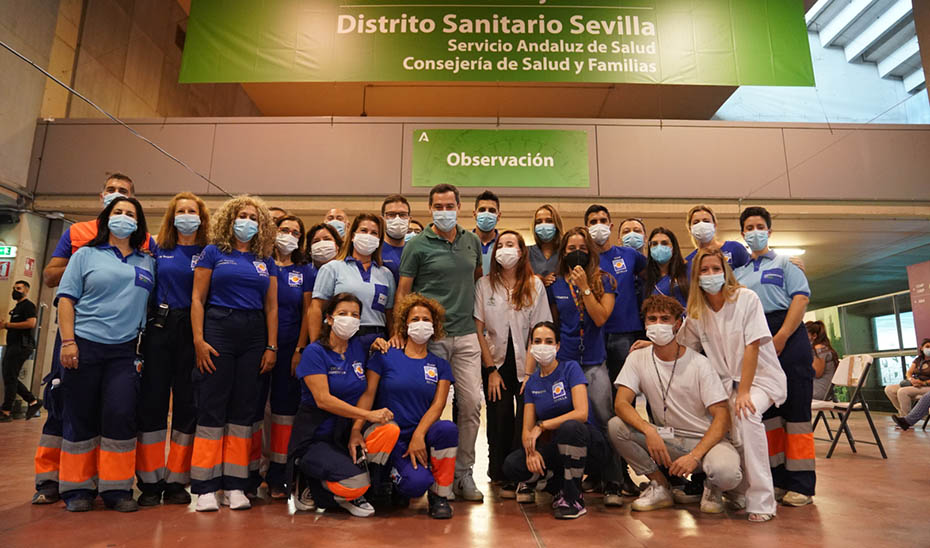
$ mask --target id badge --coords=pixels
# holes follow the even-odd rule
[[[669,440],[674,439],[675,435],[674,427],[659,426],[661,427],[656,427],[656,429],[661,438],[665,440]]]

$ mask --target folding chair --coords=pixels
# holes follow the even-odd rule
[[[853,411],[863,411],[874,436],[875,442],[863,441],[859,442],[877,445],[883,458],[888,459],[867,404],[862,395],[862,387],[867,379],[873,363],[873,358],[867,354],[846,356],[839,364],[832,380],[833,386],[844,386],[854,388],[849,402],[832,402],[820,401],[812,402],[812,410],[816,409],[818,413],[818,418],[822,418],[829,434],[829,428],[824,411],[837,411],[840,415],[840,423],[835,436],[831,436],[833,441],[825,458],[831,458],[841,434],[845,434],[852,451],[856,452],[854,439],[848,427],[848,420]]]

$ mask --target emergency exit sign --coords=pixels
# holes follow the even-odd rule
[[[15,258],[16,256],[17,246],[10,246],[0,245],[0,258]]]

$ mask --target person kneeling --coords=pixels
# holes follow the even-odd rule
[[[289,470],[296,464],[302,477],[297,482],[295,505],[299,510],[311,510],[316,505],[322,508],[340,506],[356,517],[369,517],[375,509],[363,498],[370,485],[369,469],[370,465],[384,465],[397,441],[400,429],[393,421],[393,413],[387,408],[372,410],[360,408],[357,403],[367,387],[365,372],[369,348],[357,334],[360,322],[361,302],[350,293],[340,293],[330,300],[325,313],[320,339],[306,348],[296,369],[297,376],[301,381],[301,403],[291,435],[288,451]],[[372,424],[364,434],[351,428],[355,418]],[[309,479],[309,486],[300,485],[303,478]]]
[[[681,326],[683,309],[678,301],[668,296],[656,295],[647,298],[642,307],[648,337],[654,345],[631,352],[615,382],[618,390],[615,402],[616,415],[608,424],[611,442],[617,452],[628,462],[635,472],[648,478],[651,485],[631,504],[634,511],[648,511],[669,507],[674,504],[668,480],[658,466],[666,466],[670,474],[683,477],[702,470],[707,476],[700,508],[704,513],[720,513],[724,511],[723,492],[736,488],[742,480],[739,452],[723,437],[730,428],[728,396],[718,376],[707,358],[675,341],[675,334]],[[654,414],[656,426],[644,420],[634,408],[635,396],[644,394]]]
[[[608,450],[600,429],[591,424],[588,406],[587,380],[578,362],[568,360],[561,362],[555,359],[559,343],[559,331],[553,322],[538,322],[530,331],[530,352],[540,368],[531,374],[524,386],[525,407],[522,434],[523,448],[513,451],[505,460],[504,473],[511,481],[532,484],[546,477],[547,489],[555,494],[553,505],[555,519],[575,519],[586,513],[581,487],[582,478],[587,467],[593,471],[606,463]]]

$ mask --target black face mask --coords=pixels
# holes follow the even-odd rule
[[[19,291],[13,289],[12,294],[12,298],[17,301],[18,301],[23,297],[23,293]]]
[[[589,254],[581,250],[577,250],[566,254],[564,259],[570,270],[577,266],[581,266],[583,269],[588,264],[589,258]]]

